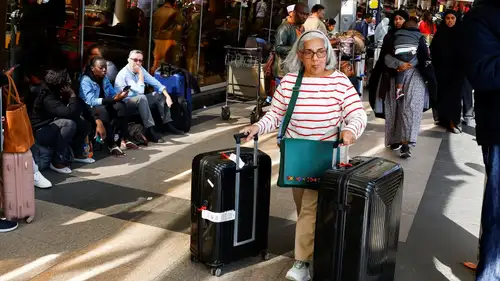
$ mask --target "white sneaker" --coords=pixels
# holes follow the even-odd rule
[[[68,167],[60,168],[56,168],[51,162],[50,167],[50,169],[56,172],[63,174],[69,174],[73,171]]]
[[[87,158],[89,157],[85,158],[74,158],[74,162],[76,162],[86,164],[90,164],[95,163],[95,159],[91,158]]]
[[[287,272],[286,277],[287,280],[296,281],[307,281],[311,280],[311,278],[309,270],[309,265],[302,261],[295,261],[295,262],[292,268]]]
[[[46,189],[52,187],[52,183],[47,179],[44,177],[40,171],[38,171],[34,173],[34,186],[42,189]]]

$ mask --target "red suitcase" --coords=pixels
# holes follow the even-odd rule
[[[35,214],[34,176],[32,152],[29,150],[24,153],[3,153],[1,187],[2,200],[0,202],[4,211],[5,217],[10,220],[15,219],[26,219],[27,224],[33,221]]]

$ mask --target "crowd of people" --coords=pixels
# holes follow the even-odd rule
[[[30,77],[31,84],[29,96],[24,98],[24,102],[34,101],[27,105],[35,142],[33,147],[34,183],[35,187],[44,189],[52,187],[52,183],[44,177],[41,170],[47,168],[60,174],[72,174],[71,166],[73,162],[88,164],[94,163],[93,150],[104,144],[112,157],[126,157],[125,151],[139,149],[138,144],[163,143],[162,136],[167,133],[178,135],[185,134],[174,126],[170,111],[173,101],[165,87],[142,67],[143,53],[139,50],[132,50],[128,57],[127,65],[118,71],[113,63],[101,56],[106,50],[105,46],[93,45],[88,49],[88,61],[75,87],[66,68],[57,65],[49,68],[42,77]],[[17,223],[0,219],[0,232],[13,230]],[[15,67],[0,75],[0,83],[4,85],[8,84],[7,76],[12,76],[16,69]],[[143,130],[135,130],[131,136],[129,127],[136,119],[142,126]],[[155,119],[154,115],[160,117]]]

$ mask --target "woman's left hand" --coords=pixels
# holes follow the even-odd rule
[[[342,140],[342,144],[340,145],[346,146],[351,145],[356,141],[356,137],[351,131],[347,130],[343,130],[342,132],[341,130],[340,139]]]

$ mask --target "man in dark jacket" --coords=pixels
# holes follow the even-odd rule
[[[276,56],[274,66],[274,74],[276,78],[282,78],[286,74],[283,68],[283,61],[285,60],[293,46],[293,45],[301,33],[301,29],[302,25],[306,20],[309,14],[309,8],[306,4],[302,3],[297,3],[294,9],[291,20],[283,23],[279,26],[276,32],[275,48]]]
[[[73,150],[74,157],[74,161],[89,164],[95,162],[95,160],[84,155],[84,142],[90,130],[89,120],[95,122],[98,132],[105,132],[103,124],[97,115],[92,116],[88,108],[78,96],[74,92],[71,88],[68,73],[64,70],[49,70],[45,78],[45,85],[43,85],[34,104],[31,121],[35,136],[36,142],[41,145],[54,149],[54,155],[50,168],[55,171],[60,173],[67,174],[71,173],[70,165],[66,161],[70,146]],[[82,116],[86,118],[88,121],[84,120]]]
[[[499,112],[500,106],[500,0],[476,0],[473,9],[465,15],[464,28],[464,59],[468,78],[475,91],[476,131],[476,139],[482,149],[487,178],[484,195],[481,220],[482,228],[482,235],[480,241],[480,249],[479,262],[476,275],[476,281],[485,281],[500,280],[500,150],[500,116]]]

